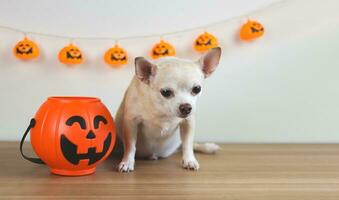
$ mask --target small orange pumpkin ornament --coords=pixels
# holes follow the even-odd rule
[[[207,32],[206,32],[202,34],[198,36],[198,37],[195,41],[194,46],[195,50],[201,53],[205,52],[210,49],[218,46],[218,41],[216,37],[211,34]]]
[[[40,52],[38,45],[34,42],[26,37],[24,39],[18,42],[15,46],[13,50],[13,52],[17,59],[28,60],[36,58],[39,56]]]
[[[84,58],[83,59],[83,55],[81,51],[78,47],[71,43],[60,50],[58,57],[59,61],[64,64],[73,65],[82,63]]]
[[[176,54],[175,48],[169,43],[164,41],[165,40],[161,40],[160,42],[154,45],[150,53],[151,57],[154,59],[156,59],[167,56],[175,56]]]
[[[87,175],[95,172],[97,165],[108,157],[114,146],[116,137],[115,124],[113,119],[109,111],[103,103],[98,98],[88,97],[49,97],[40,107],[35,116],[32,120],[22,139],[20,149],[24,158],[35,163],[45,163],[51,168],[51,172],[55,174],[72,176]],[[32,146],[39,158],[31,158],[24,155],[22,151],[22,144],[26,136],[29,131]]]
[[[117,44],[115,44],[115,46],[107,50],[105,54],[104,55],[104,60],[107,64],[112,66],[115,67],[119,67],[128,63],[128,56],[126,51]]]
[[[241,40],[247,41],[255,39],[261,37],[264,33],[264,28],[261,23],[252,20],[248,20],[242,27],[239,35]]]

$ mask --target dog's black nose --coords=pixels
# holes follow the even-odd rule
[[[86,138],[88,139],[92,139],[96,138],[95,133],[94,135],[93,131],[91,131],[87,134]]]
[[[181,114],[186,115],[190,114],[190,113],[192,110],[192,106],[190,104],[186,103],[185,104],[181,104],[179,107],[179,109]]]

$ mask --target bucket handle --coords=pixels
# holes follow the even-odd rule
[[[36,120],[33,118],[32,118],[29,125],[26,130],[21,140],[20,145],[20,150],[22,157],[29,161],[30,161],[37,164],[46,164],[39,158],[35,158],[29,157],[25,155],[24,156],[23,150],[22,148],[26,137],[31,128],[35,128],[34,127],[36,123]]]

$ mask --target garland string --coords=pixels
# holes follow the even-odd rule
[[[191,28],[178,31],[169,32],[161,34],[139,35],[124,37],[77,37],[61,35],[44,33],[31,31],[25,31],[20,29],[7,26],[1,26],[0,24],[0,29],[11,31],[15,32],[22,33],[26,36],[29,35],[36,35],[45,37],[54,38],[66,39],[71,41],[80,40],[102,40],[119,41],[136,39],[157,38],[162,38],[166,36],[172,36],[179,35],[179,34],[191,32],[199,30],[206,30],[209,28],[221,25],[233,20],[242,19],[248,19],[250,15],[251,16],[257,15],[262,12],[269,8],[272,8],[280,5],[286,1],[288,0],[277,0],[272,3],[267,5],[263,7],[250,12],[245,15],[241,15],[237,16],[224,20],[219,21],[208,25]]]

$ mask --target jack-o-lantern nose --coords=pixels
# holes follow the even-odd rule
[[[96,138],[96,137],[92,130],[87,134],[86,138],[88,139],[92,139]]]

